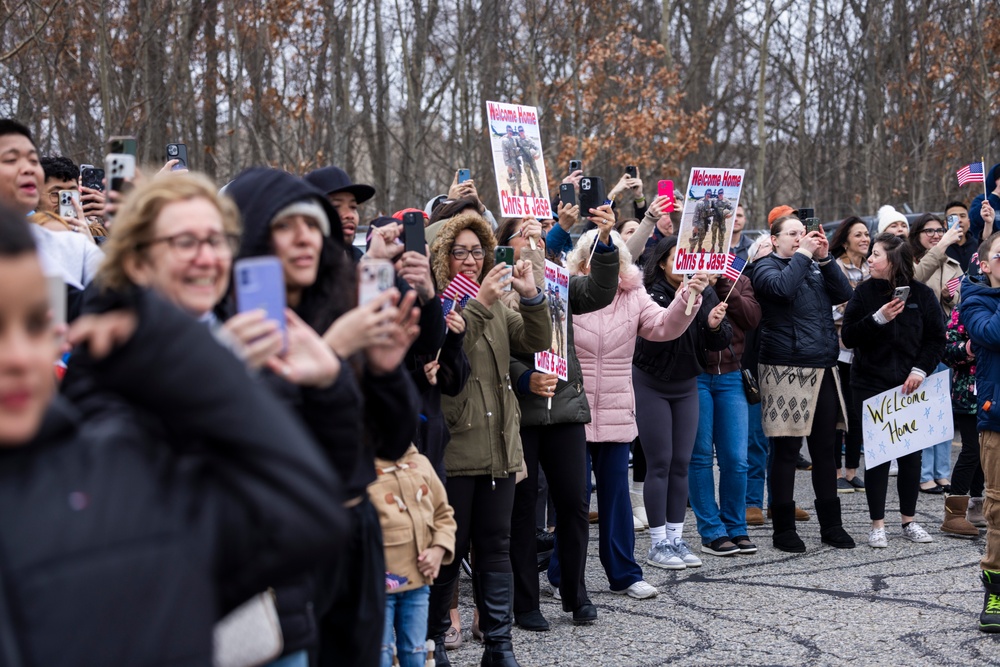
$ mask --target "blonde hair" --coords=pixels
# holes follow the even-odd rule
[[[63,226],[66,231],[72,231],[72,227],[61,217],[48,211],[37,211],[28,217],[29,222],[41,226],[47,223],[54,222]]]
[[[229,198],[219,194],[214,183],[204,175],[193,173],[171,173],[158,176],[139,185],[126,196],[123,204],[114,218],[114,224],[110,237],[103,247],[105,258],[96,277],[103,288],[122,290],[134,285],[126,270],[128,260],[144,252],[143,246],[154,239],[156,221],[163,208],[172,203],[196,199],[206,199],[216,207],[221,215],[225,232],[239,234],[241,230],[240,215],[235,203]]]
[[[589,260],[599,230],[593,229],[581,235],[576,244],[566,258],[566,265],[570,274],[579,275],[583,266]],[[619,275],[623,275],[632,265],[632,256],[620,234],[616,231],[611,231],[611,238],[612,242],[619,252]]]

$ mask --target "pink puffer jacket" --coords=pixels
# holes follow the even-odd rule
[[[679,289],[670,307],[664,308],[653,301],[642,285],[640,271],[632,265],[619,280],[619,290],[611,305],[599,311],[574,316],[573,321],[576,351],[582,368],[585,390],[591,410],[592,421],[586,425],[587,442],[630,443],[638,434],[635,419],[635,401],[632,384],[632,360],[637,334],[650,341],[668,341],[679,337],[694,319],[701,304],[701,295],[697,297],[690,316],[684,315],[688,293],[686,285]]]

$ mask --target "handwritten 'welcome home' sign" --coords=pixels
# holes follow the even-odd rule
[[[900,387],[884,392],[864,401],[862,407],[862,421],[865,461],[866,468],[870,468],[905,455],[952,439],[954,434],[950,388],[950,371],[942,371],[927,377],[915,392],[904,396]]]

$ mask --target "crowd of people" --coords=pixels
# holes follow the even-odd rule
[[[516,667],[512,627],[545,632],[539,570],[573,624],[599,620],[586,586],[589,522],[598,521],[599,559],[612,592],[643,600],[659,593],[643,576],[643,566],[677,570],[702,566],[704,557],[750,557],[758,551],[747,529],[772,519],[772,547],[795,554],[807,549],[795,526],[810,515],[793,500],[796,470],[809,468],[822,543],[841,549],[857,546],[841,519],[840,494],[865,491],[871,522],[867,545],[882,549],[895,534],[918,544],[935,539],[913,519],[920,492],[944,496],[943,534],[971,538],[987,527],[980,630],[1000,632],[1000,412],[1000,260],[998,164],[987,174],[985,195],[912,220],[888,205],[879,210],[874,231],[860,217],[843,220],[832,237],[806,227],[794,206],[775,206],[756,241],[743,230],[750,213],[743,204],[733,210],[729,250],[749,263],[739,276],[674,273],[676,215],[667,195],[645,200],[641,178],[627,172],[597,209],[554,200],[554,219],[493,219],[470,178],[425,205],[371,218],[362,243],[360,207],[377,192],[332,164],[300,176],[273,168],[251,167],[223,186],[171,164],[124,190],[81,187],[78,166],[65,156],[40,156],[26,126],[0,119],[0,522],[0,654],[9,665],[234,664],[441,667],[462,639],[456,608],[463,563],[471,573],[477,637],[484,667]],[[960,457],[951,471],[951,440],[863,470],[860,408],[866,398],[900,386],[907,395],[940,369],[949,369]],[[237,269],[258,259],[276,263],[285,313],[243,307]],[[544,287],[546,261],[564,266],[570,276],[564,310]],[[378,294],[358,298],[364,271],[390,263],[395,276]],[[535,354],[551,350],[555,339],[566,352],[566,377],[536,370]],[[885,523],[887,487],[893,474],[899,491],[899,528]],[[272,620],[274,638],[240,644],[258,619]],[[78,191],[71,215],[60,215],[61,192]],[[690,506],[698,536],[682,533]],[[563,181],[579,187],[579,170]]]

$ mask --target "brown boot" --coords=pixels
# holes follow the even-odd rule
[[[969,496],[949,496],[945,498],[945,518],[940,530],[947,534],[960,537],[977,537],[980,531],[966,519],[966,514],[969,502]]]
[[[987,524],[983,512],[983,497],[974,497],[969,500],[968,509],[966,515],[966,519],[974,526],[981,528],[986,528]]]
[[[761,526],[765,523],[763,511],[758,507],[747,506],[746,511],[746,524],[749,526]]]
[[[811,517],[809,513],[804,510],[796,505],[794,513],[795,519],[797,521],[809,521]],[[772,518],[772,513],[771,508],[768,508],[766,514],[767,518],[770,519]]]

